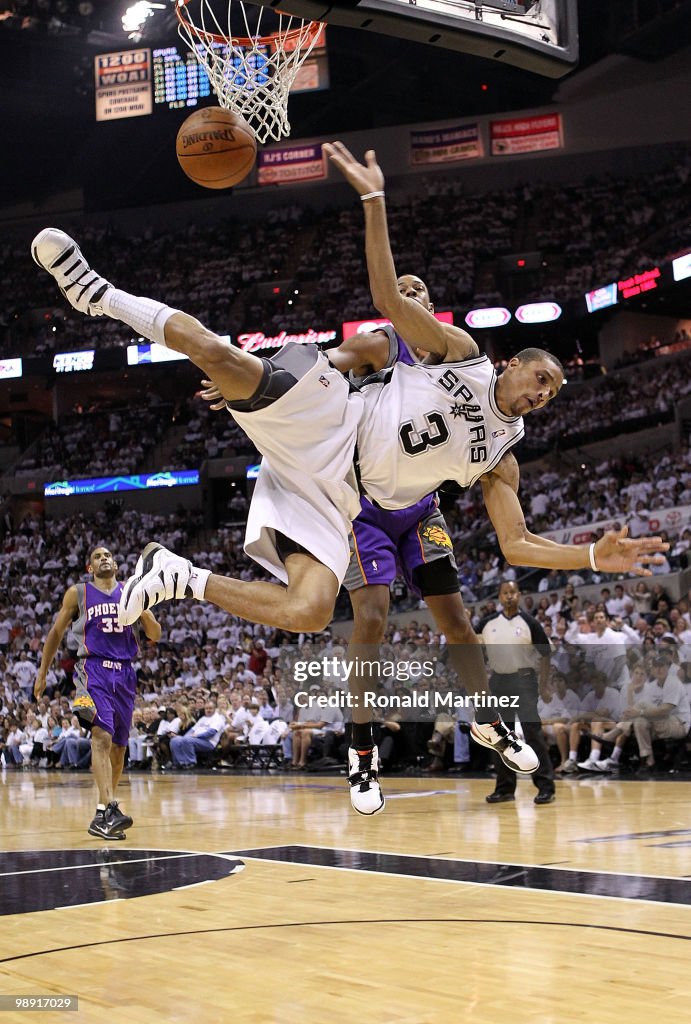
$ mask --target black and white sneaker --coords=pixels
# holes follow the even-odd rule
[[[145,547],[137,562],[134,574],[125,582],[119,602],[118,618],[120,625],[130,625],[138,619],[143,611],[154,607],[164,601],[192,597],[192,592],[188,585],[193,566],[189,560],[175,554],[159,544],[152,542]]]
[[[359,814],[371,816],[378,813],[384,808],[385,800],[378,779],[379,762],[377,746],[373,746],[370,751],[361,752],[350,746],[348,752],[348,778],[352,806]]]
[[[493,724],[473,722],[470,727],[470,734],[477,743],[481,745],[496,751],[508,767],[518,774],[529,775],[536,771],[539,765],[539,760],[534,750],[524,742],[521,742],[513,731],[508,729],[500,718]]]
[[[91,316],[103,316],[103,309],[100,303],[104,295],[113,285],[91,270],[76,242],[62,230],[54,228],[45,228],[34,239],[31,246],[32,257],[36,263],[54,277],[61,292],[74,309]]]
[[[105,812],[106,822],[113,831],[123,832],[132,827],[133,823],[133,819],[128,815],[124,814],[119,807],[118,801],[111,801],[107,806]]]
[[[108,840],[124,840],[126,837],[123,830],[112,829],[107,819],[105,810],[97,810],[97,811],[88,829],[90,835]]]

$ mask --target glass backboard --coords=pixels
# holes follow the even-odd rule
[[[465,52],[527,69],[549,77],[561,77],[575,67],[578,57],[577,0],[453,0],[336,0],[332,3],[321,0],[252,0],[262,5],[310,19],[423,42],[433,46]]]

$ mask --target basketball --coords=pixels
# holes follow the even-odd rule
[[[179,164],[186,175],[197,184],[210,189],[228,188],[241,182],[248,174],[255,162],[257,145],[255,134],[241,115],[220,107],[207,107],[196,111],[183,122],[177,134],[176,151]]]

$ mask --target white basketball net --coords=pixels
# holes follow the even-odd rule
[[[179,26],[179,34],[206,72],[220,105],[241,114],[252,127],[259,142],[264,143],[269,139],[278,140],[290,134],[290,124],[287,115],[289,93],[298,71],[317,41],[323,25],[274,11],[267,12],[267,19],[273,19],[272,29],[267,35],[261,36],[261,22],[266,8],[247,5],[241,0],[175,0]],[[239,13],[244,24],[243,37],[231,29],[231,10],[237,27]],[[219,11],[227,5],[227,18],[221,18]],[[247,7],[252,11],[253,17],[248,17]]]

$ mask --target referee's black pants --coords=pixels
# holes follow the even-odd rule
[[[519,717],[526,742],[532,747],[539,759],[539,766],[531,776],[532,780],[538,791],[554,793],[554,773],[546,744],[543,737],[541,724],[537,708],[538,690],[537,674],[531,670],[522,670],[516,673],[506,674],[492,673],[490,679],[491,693],[497,696],[519,697],[518,707],[502,707],[498,708],[507,727],[511,729],[515,728],[515,719]],[[497,754],[493,752],[492,756],[496,770],[496,779],[495,792],[505,794],[514,794],[516,786],[516,773],[509,768]]]

